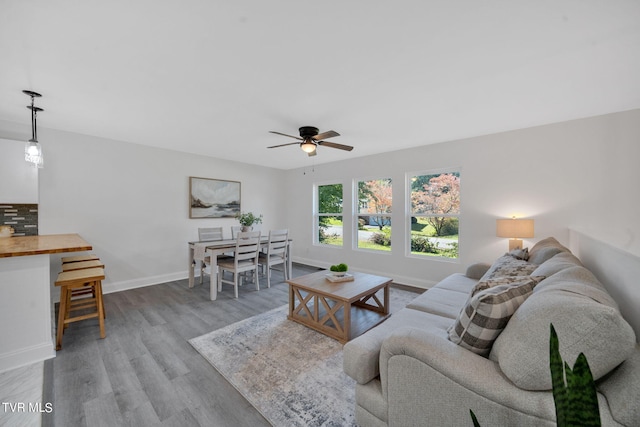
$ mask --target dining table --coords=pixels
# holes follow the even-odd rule
[[[194,241],[188,242],[188,263],[189,279],[188,284],[189,288],[193,288],[195,281],[195,268],[198,260],[196,256],[196,251],[202,255],[210,257],[210,273],[209,278],[210,300],[217,300],[217,273],[218,275],[217,261],[218,255],[233,253],[236,247],[237,239],[224,239],[226,240],[204,241]],[[288,239],[286,254],[287,270],[290,273],[292,266],[291,255],[293,243],[292,239]],[[269,240],[268,234],[261,236],[261,248],[267,248]]]

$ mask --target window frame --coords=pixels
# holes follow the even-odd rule
[[[446,168],[429,169],[410,172],[406,172],[405,179],[406,190],[405,193],[405,228],[406,226],[405,237],[406,241],[405,248],[405,255],[407,258],[436,260],[454,262],[460,262],[460,234],[462,211],[462,198],[460,195],[459,200],[460,205],[457,214],[417,214],[413,212],[412,203],[412,195],[413,191],[412,186],[413,178],[419,176],[424,176],[450,174],[457,174],[459,180],[462,173],[462,167],[448,167]],[[457,241],[458,247],[457,257],[448,257],[440,255],[431,255],[412,252],[412,217],[437,217],[456,218],[458,221],[458,237]],[[460,187],[460,194],[463,192]]]
[[[390,230],[390,239],[392,239],[393,233],[392,219],[393,211],[393,178],[390,176],[386,177],[376,177],[354,178],[352,187],[353,199],[352,219],[351,223],[352,229],[352,249],[355,251],[362,251],[379,254],[392,254],[394,246],[392,242],[388,250],[376,249],[359,247],[359,220],[361,216],[373,216],[372,214],[360,213],[359,184],[360,182],[364,182],[380,180],[387,180],[390,182],[392,198],[391,201],[391,212],[385,213],[382,215],[376,215],[382,217],[388,217]]]
[[[342,248],[345,246],[344,237],[345,233],[344,231],[345,225],[344,210],[345,190],[345,186],[343,182],[331,181],[316,183],[314,185],[314,196],[313,219],[313,244],[324,247],[335,248]],[[341,245],[326,243],[320,241],[320,227],[319,222],[321,217],[342,217],[342,235],[343,237]],[[333,186],[335,185],[340,185],[342,190],[341,205],[341,212],[323,213],[320,212],[320,187],[327,186]]]

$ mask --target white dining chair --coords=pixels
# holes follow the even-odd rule
[[[236,245],[233,257],[227,258],[219,261],[218,266],[219,271],[218,278],[218,291],[222,291],[222,283],[234,285],[235,298],[238,298],[239,274],[245,272],[252,271],[257,291],[259,291],[259,265],[258,261],[260,246],[260,231],[255,232],[240,232],[237,236]],[[233,281],[225,280],[222,274],[227,271],[233,274]]]
[[[198,228],[198,238],[200,242],[212,241],[216,241],[223,240],[223,227],[210,227],[208,228]],[[203,279],[205,272],[207,266],[210,266],[211,262],[210,256],[206,255],[200,260],[200,283],[203,284]],[[220,259],[226,255],[217,257]]]
[[[240,226],[231,226],[231,233],[232,239],[234,239],[235,240],[239,232],[240,233],[242,229],[242,227]]]
[[[223,227],[211,227],[209,228],[198,228],[198,235],[199,241],[214,241],[223,240]]]
[[[270,280],[272,267],[279,264],[283,264],[283,272],[285,280],[289,278],[289,274],[287,268],[287,263],[288,229],[283,229],[279,230],[270,230],[266,252],[260,252],[259,257],[259,263],[266,269],[267,283],[267,287],[270,288]]]

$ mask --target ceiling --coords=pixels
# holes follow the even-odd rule
[[[398,1],[348,0],[251,0],[233,1],[191,0],[46,0],[22,1],[0,0],[0,119],[25,124],[25,138],[30,132],[29,98],[20,92],[26,88],[44,94],[35,104],[46,110],[37,116],[39,128],[50,128],[284,169],[288,169],[485,134],[625,110],[640,108],[640,3],[636,0],[580,0],[480,1],[422,0]],[[298,127],[307,125],[342,133],[330,141],[354,146],[352,153],[320,146],[316,157],[309,157],[295,146],[271,149],[265,147],[295,141],[267,132],[271,130],[296,135]],[[46,143],[40,136],[46,156]]]

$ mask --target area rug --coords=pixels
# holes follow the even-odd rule
[[[355,426],[354,412],[355,404],[355,382],[343,372],[342,345],[333,339],[287,319],[288,305],[283,306],[190,340],[190,344],[211,364],[274,426]],[[417,294],[391,288],[390,301],[392,312],[404,307]]]

